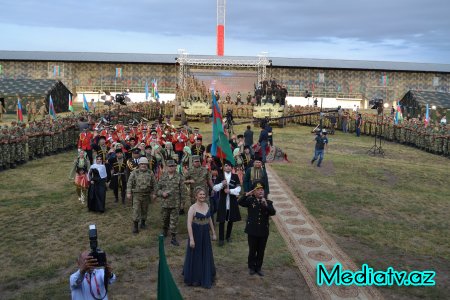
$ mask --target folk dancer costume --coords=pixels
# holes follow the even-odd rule
[[[234,169],[235,173],[238,175],[240,184],[242,187],[243,183],[244,171],[244,166],[241,154],[240,155],[240,150],[241,149],[237,148],[233,150],[233,155],[236,162]]]
[[[105,165],[95,163],[90,167],[89,174],[89,179],[92,183],[89,188],[88,199],[88,207],[90,211],[99,212],[103,213],[105,210],[106,188],[106,182],[108,179],[108,177]],[[97,158],[101,158],[101,156],[97,156]]]
[[[225,222],[229,222],[227,224],[226,238],[229,243],[231,240],[231,235],[233,224],[233,222],[241,221],[241,217],[239,209],[237,200],[237,196],[240,194],[241,188],[238,175],[234,174],[230,172],[222,172],[217,176],[213,190],[219,193],[219,201],[217,213],[217,222],[219,222],[219,246],[223,246],[224,242],[224,230]],[[227,165],[231,166],[231,163],[229,161],[225,161],[223,166]],[[224,186],[222,182],[224,179],[228,183]],[[229,189],[229,194],[225,193],[224,189]]]
[[[119,188],[121,193],[122,204],[125,204],[126,188],[127,177],[126,176],[126,160],[123,155],[122,149],[115,149],[116,157],[109,160],[109,164],[111,167],[111,180],[109,186],[113,191],[115,198],[115,202],[118,202]]]
[[[87,191],[89,187],[90,183],[88,177],[88,171],[90,168],[90,162],[85,151],[83,157],[77,157],[74,161],[69,177],[70,179],[74,179],[74,183],[76,187],[76,191],[78,196],[78,199],[83,205],[87,197]]]

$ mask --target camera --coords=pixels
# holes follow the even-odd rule
[[[369,105],[371,108],[372,109],[377,109],[378,114],[382,114],[383,110],[383,99],[375,98],[369,101]]]
[[[98,263],[98,267],[105,267],[106,265],[106,253],[99,248],[98,249],[97,232],[96,226],[97,225],[93,224],[89,226],[89,239],[91,251],[89,255],[96,259]]]

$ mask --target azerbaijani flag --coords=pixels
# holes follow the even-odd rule
[[[401,108],[399,101],[397,103],[397,111],[394,119],[395,123],[396,124],[400,123],[404,120],[403,119]]]
[[[51,95],[50,94],[49,101],[49,114],[52,118],[56,120],[56,115],[53,102]]]
[[[69,109],[68,107],[69,111],[74,112],[73,104],[72,99],[71,93],[70,95],[69,93]]]
[[[158,100],[159,100],[158,86],[157,81],[158,80],[155,80],[154,87],[155,99]]]
[[[145,99],[148,100],[149,94],[149,88],[147,80],[145,83]]]
[[[17,120],[23,122],[23,118],[22,107],[20,100],[21,99],[18,99],[17,106]]]
[[[426,107],[426,114],[424,122],[425,123],[425,127],[427,127],[429,124],[429,118],[430,120],[429,113],[429,105],[427,102]]]
[[[213,119],[212,126],[213,124],[212,132],[213,130],[211,153],[212,155],[221,159],[228,159],[234,167],[235,162],[228,139],[223,130],[222,120],[222,116],[215,96],[212,90],[212,115]]]
[[[83,108],[88,112],[89,112],[89,108],[87,100],[85,94],[83,94]]]

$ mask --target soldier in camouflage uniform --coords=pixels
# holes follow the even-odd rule
[[[2,152],[3,168],[6,169],[10,168],[12,164],[11,161],[11,153],[10,138],[11,138],[9,129],[7,125],[4,125],[2,129],[2,140],[0,140],[2,143],[3,148],[2,146],[3,151]]]
[[[40,122],[39,121],[36,125],[36,156],[40,158],[44,156],[44,131]]]
[[[447,125],[445,124],[441,127],[443,127],[443,154],[444,156],[448,156],[449,154],[449,146],[450,132],[447,128]]]
[[[132,198],[133,213],[132,217],[133,221],[133,233],[139,233],[138,225],[139,227],[139,221],[141,221],[141,229],[146,228],[146,223],[148,206],[151,198],[151,194],[154,192],[156,185],[156,181],[155,177],[148,167],[148,159],[142,156],[139,160],[139,167],[131,173],[128,179],[127,186],[127,197],[130,201]]]
[[[43,124],[44,134],[43,146],[43,151],[44,155],[51,155],[53,151],[53,147],[52,140],[53,132],[51,126],[48,122],[44,122]]]
[[[5,168],[5,159],[4,146],[6,139],[4,134],[3,133],[3,128],[4,127],[0,126],[0,171],[3,171]]]
[[[185,178],[185,184],[189,184],[190,192],[190,199],[191,205],[196,202],[194,190],[199,186],[201,187],[206,191],[208,191],[210,186],[212,188],[213,185],[210,173],[206,167],[201,166],[200,156],[199,155],[192,156],[193,165],[188,171]],[[185,201],[183,201],[181,206],[180,213],[182,209],[184,211]]]
[[[17,143],[18,139],[17,134],[17,129],[16,122],[14,121],[12,122],[11,123],[11,127],[9,131],[10,133],[9,145],[10,161],[10,166],[13,170],[15,168],[18,162],[17,149]]]
[[[186,190],[184,183],[183,176],[176,171],[176,164],[174,160],[167,160],[167,172],[164,172],[157,185],[156,193],[161,202],[161,214],[163,235],[167,236],[169,228],[172,237],[171,244],[175,246],[180,246],[176,239],[178,220],[180,205],[183,201],[182,201],[186,196]]]

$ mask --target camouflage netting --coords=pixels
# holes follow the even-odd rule
[[[16,110],[17,99],[20,97],[24,113],[27,113],[25,108],[28,101],[35,100],[38,105],[44,100],[48,111],[49,98],[51,94],[56,113],[67,112],[68,108],[69,94],[72,94],[66,86],[61,81],[50,79],[0,79],[0,98],[5,98],[6,104],[6,108],[9,113],[14,113]]]

